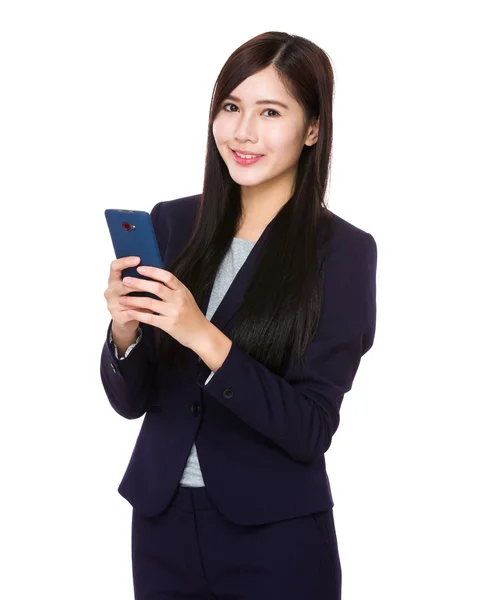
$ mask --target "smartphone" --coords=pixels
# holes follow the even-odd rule
[[[153,279],[138,273],[137,266],[151,266],[164,269],[150,214],[146,211],[114,209],[106,209],[104,212],[114,248],[116,258],[123,258],[129,256],[140,256],[140,261],[136,266],[127,268],[122,270],[122,277],[134,277],[153,281]],[[129,296],[136,296],[149,297],[160,301],[159,297],[151,293],[143,291],[134,291],[127,294]]]

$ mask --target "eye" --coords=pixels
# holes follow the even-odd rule
[[[280,116],[280,112],[279,114],[278,111],[268,108],[270,109],[267,109],[263,112],[270,111],[274,113],[276,114],[274,115]]]
[[[264,112],[270,111],[276,114],[273,116],[280,116],[280,113],[277,111],[273,109],[267,108],[269,109],[265,109]],[[236,105],[232,103],[225,103],[227,104],[223,105],[223,109],[224,109],[228,106],[235,106],[236,108]],[[225,111],[228,112],[233,112],[235,111],[229,110]],[[268,116],[270,116],[269,114]],[[273,118],[272,116],[271,118]]]

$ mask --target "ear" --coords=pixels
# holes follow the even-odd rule
[[[306,138],[305,145],[311,146],[316,143],[317,139],[318,139],[319,123],[319,116],[312,124],[310,127]]]

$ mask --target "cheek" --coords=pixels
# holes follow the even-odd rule
[[[297,136],[287,131],[274,131],[266,140],[265,147],[273,154],[278,156],[278,158],[284,162],[289,162],[297,155],[299,148],[299,140]]]
[[[227,141],[228,137],[228,129],[226,119],[218,118],[214,120],[212,127],[212,131],[215,139],[218,145],[219,145]]]

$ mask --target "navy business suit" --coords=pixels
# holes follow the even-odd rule
[[[178,485],[195,438],[207,494],[218,511],[236,525],[261,525],[329,510],[334,504],[325,465],[325,453],[339,424],[339,410],[345,393],[351,389],[361,358],[373,345],[376,320],[376,275],[377,249],[374,237],[332,213],[336,224],[325,267],[322,312],[317,331],[306,355],[302,379],[290,367],[283,377],[276,375],[234,343],[221,367],[205,385],[210,370],[193,351],[184,375],[176,375],[154,361],[153,327],[140,323],[144,335],[126,360],[118,360],[109,341],[110,322],[101,357],[100,375],[109,401],[116,412],[129,420],[145,415],[130,461],[118,490],[140,516],[151,518],[162,514],[178,492]],[[196,212],[201,195],[156,204],[151,214],[162,257],[166,265],[182,251],[193,231]],[[212,317],[211,322],[230,337],[235,314],[256,267],[261,248],[271,229],[271,221],[257,241]],[[199,307],[205,315],[209,299],[208,292]]]

